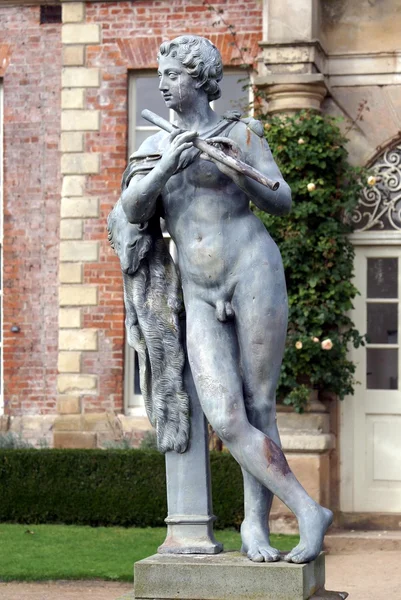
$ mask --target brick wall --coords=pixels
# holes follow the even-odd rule
[[[121,175],[126,164],[128,128],[128,70],[156,68],[156,54],[160,42],[186,32],[206,35],[221,49],[226,66],[235,65],[236,50],[224,23],[216,24],[220,17],[238,29],[238,45],[250,48],[249,56],[256,56],[262,33],[262,3],[258,1],[215,1],[214,8],[225,11],[219,16],[207,9],[202,0],[131,1],[89,3],[83,7],[66,4],[72,20],[64,19],[62,44],[61,25],[39,25],[39,7],[4,7],[0,9],[0,68],[5,68],[4,85],[5,112],[4,233],[4,332],[5,390],[6,412],[15,415],[21,414],[55,412],[57,393],[64,402],[61,412],[84,413],[123,410],[123,381],[124,317],[121,276],[117,259],[108,245],[105,228],[107,215],[118,197]],[[61,134],[61,84],[63,88],[63,111],[75,111],[99,111],[99,124],[90,131],[89,121]],[[75,159],[74,152],[81,153],[80,160],[100,157],[100,169],[78,175],[69,169]],[[75,64],[86,77],[90,72],[85,69],[100,70],[100,84],[68,82],[68,76],[74,77]],[[75,284],[87,292],[96,291],[76,308]],[[89,26],[100,26],[100,42],[91,43]],[[96,246],[86,243],[98,242],[98,253],[92,259],[86,251]],[[22,329],[18,335],[9,332],[14,322]],[[81,88],[81,95],[69,92],[69,85]],[[86,392],[82,387],[86,381],[96,386]],[[57,357],[61,373],[57,392]],[[59,290],[58,276],[61,282],[59,314],[57,297]],[[81,334],[85,337],[82,348],[78,348]],[[81,247],[85,255],[81,260],[78,255]],[[64,176],[63,191],[61,187],[61,172]],[[62,263],[58,265],[59,250]],[[62,194],[60,230],[60,203]],[[57,339],[60,331],[60,348]]]
[[[122,406],[123,332],[123,312],[119,266],[105,238],[105,219],[117,197],[122,173],[126,163],[127,151],[127,124],[128,70],[156,69],[156,54],[161,41],[171,39],[183,33],[201,34],[211,39],[221,50],[226,65],[236,65],[233,59],[238,53],[231,44],[232,37],[223,23],[212,26],[220,18],[205,7],[202,0],[157,1],[101,3],[90,3],[86,5],[86,23],[101,24],[102,44],[88,46],[86,54],[86,68],[96,67],[101,69],[101,81],[99,90],[88,90],[86,94],[87,108],[101,110],[100,132],[86,134],[86,151],[101,153],[101,166],[99,175],[90,177],[88,192],[100,197],[100,220],[91,222],[85,228],[86,239],[100,240],[100,262],[84,265],[84,283],[99,284],[99,306],[85,310],[84,327],[99,327],[99,351],[93,354],[85,353],[84,366],[88,372],[95,372],[99,378],[99,397],[90,396],[85,399],[85,410],[114,409],[120,410]],[[238,30],[238,44],[250,48],[249,56],[257,56],[258,42],[262,36],[262,2],[248,1],[213,2],[214,8],[224,10],[222,17],[229,23],[235,24]],[[158,86],[155,79],[155,94]]]
[[[0,7],[0,74],[3,78],[4,102],[4,367],[4,385],[5,413],[15,415],[55,412],[58,332],[57,314],[60,177],[60,164],[58,147],[60,132],[60,78],[61,56],[60,25],[39,25],[39,7],[10,7]],[[10,327],[15,324],[20,328],[20,333],[10,333]]]

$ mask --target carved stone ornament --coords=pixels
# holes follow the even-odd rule
[[[351,219],[356,231],[381,230],[396,230],[401,231],[401,142],[395,146],[386,150],[373,166],[374,177],[377,179],[375,184],[364,189],[358,205],[352,215]]]

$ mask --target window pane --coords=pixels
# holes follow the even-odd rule
[[[221,93],[222,91],[221,98],[215,101],[214,109],[219,115],[223,115],[227,110],[238,110],[242,113],[248,114],[249,110],[249,88],[243,89],[249,82],[246,72],[242,73],[240,72],[235,74],[226,74],[220,83]]]
[[[367,303],[367,327],[368,343],[378,343],[382,344],[389,343],[394,344],[398,343],[398,304],[394,303],[389,304],[383,303]]]
[[[136,351],[134,354],[134,379],[133,386],[134,390],[133,390],[135,395],[141,395],[140,383],[139,362],[139,361],[137,353]]]
[[[390,390],[398,389],[398,349],[377,349],[367,348],[367,389],[386,389]]]
[[[367,298],[398,298],[398,258],[367,258]]]
[[[140,77],[136,79],[136,126],[142,126],[149,125],[149,122],[145,120],[141,117],[141,111],[146,108],[157,114],[167,120],[169,120],[169,110],[166,106],[158,88],[159,83],[156,72],[154,76],[144,77]]]

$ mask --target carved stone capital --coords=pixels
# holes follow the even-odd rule
[[[266,100],[268,103],[267,109],[269,113],[291,113],[299,110],[306,109],[320,111],[322,102],[327,93],[327,89],[324,81],[317,81],[315,82],[303,83],[293,82],[272,84],[264,86],[264,90],[266,95]]]

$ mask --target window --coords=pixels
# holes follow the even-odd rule
[[[155,71],[150,73],[132,74],[129,81],[129,155],[139,148],[139,147],[147,137],[160,130],[142,118],[141,111],[146,108],[166,119],[166,120],[174,121],[174,111],[168,109],[165,105],[161,95],[158,91],[158,82]],[[250,88],[246,87],[243,71],[227,71],[220,85],[222,92],[222,97],[211,103],[212,108],[222,115],[229,110],[238,110],[245,115],[250,103]],[[138,357],[132,348],[126,342],[125,351],[125,413],[132,416],[145,416],[145,411],[139,383],[139,372]],[[170,244],[170,252],[173,258],[175,257],[175,247],[166,233],[166,242]]]
[[[62,9],[61,5],[46,5],[40,5],[40,24],[44,24],[61,23],[62,21]]]

